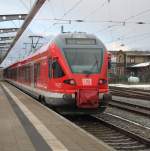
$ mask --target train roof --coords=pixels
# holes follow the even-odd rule
[[[17,66],[22,63],[25,62],[35,56],[43,53],[46,52],[50,44],[50,42],[44,45],[40,48],[34,53],[28,56],[20,61],[18,61],[12,64],[5,68],[7,69],[9,67],[13,67]]]
[[[64,38],[95,38],[96,40],[96,36],[92,34],[88,34],[83,32],[73,32],[75,33],[65,32],[67,33],[62,33],[57,35],[54,39],[61,38],[59,39]]]
[[[91,42],[92,48],[95,44],[95,47],[98,47],[105,48],[105,47],[102,41],[94,35],[92,34],[90,34],[78,32],[76,34],[76,32],[74,33],[63,33],[58,35],[54,38],[54,42],[58,44],[58,46],[62,48],[67,47],[69,47],[69,43],[67,46],[66,42],[67,38],[68,40],[71,39],[78,39],[82,41],[80,42],[83,42],[79,44],[80,43],[76,44],[73,44],[73,41],[69,41],[71,42],[71,47],[75,46],[76,48],[78,44],[79,45],[80,45],[80,47],[84,46],[84,42],[86,42],[81,40],[87,40],[87,39],[92,40],[88,42]],[[90,44],[88,44],[89,49],[90,48]],[[87,46],[87,43],[85,43],[85,46]],[[92,42],[96,41],[95,42],[95,43]],[[92,41],[93,40],[95,41]]]
[[[74,32],[76,33],[65,33],[59,34],[52,39],[46,44],[44,45],[40,48],[34,53],[28,56],[24,59],[20,61],[16,62],[6,68],[10,67],[14,67],[19,65],[20,64],[24,63],[30,59],[38,55],[42,54],[47,51],[51,43],[55,43],[59,45],[57,46],[64,47],[65,47],[65,40],[68,39],[95,39],[97,43],[97,46],[98,44],[100,48],[101,47],[105,48],[104,44],[94,35],[92,34],[83,33],[77,32],[79,33]]]
[[[24,59],[22,61],[29,59],[35,56],[43,53],[46,52],[50,45],[50,42],[44,45],[40,48],[34,53],[28,56]]]

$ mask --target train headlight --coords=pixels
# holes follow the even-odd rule
[[[108,83],[107,82],[107,80],[105,79],[99,79],[98,83],[99,85],[104,84]]]
[[[74,79],[66,79],[68,80],[64,80],[64,83],[72,85],[76,85],[76,83]]]

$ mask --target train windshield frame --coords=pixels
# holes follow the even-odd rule
[[[100,72],[102,66],[103,60],[103,48],[65,48],[64,50],[63,48],[64,55],[69,66],[72,72],[72,73],[89,74],[95,74]]]

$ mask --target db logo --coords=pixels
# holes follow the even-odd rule
[[[82,79],[83,86],[84,85],[92,85],[92,79]]]
[[[56,83],[55,86],[59,88],[63,87],[62,86],[62,83]]]

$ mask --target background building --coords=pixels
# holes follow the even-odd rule
[[[146,80],[150,81],[149,75],[150,69],[150,51],[125,51],[119,50],[121,51],[110,51],[112,54],[112,76],[113,80],[117,82],[118,81],[126,81],[129,76],[135,76],[139,77],[141,81],[146,81]]]
[[[141,63],[128,67],[127,70],[129,74],[133,74],[132,75],[140,78],[140,81],[145,82],[150,82],[150,62],[143,62],[145,63]]]

